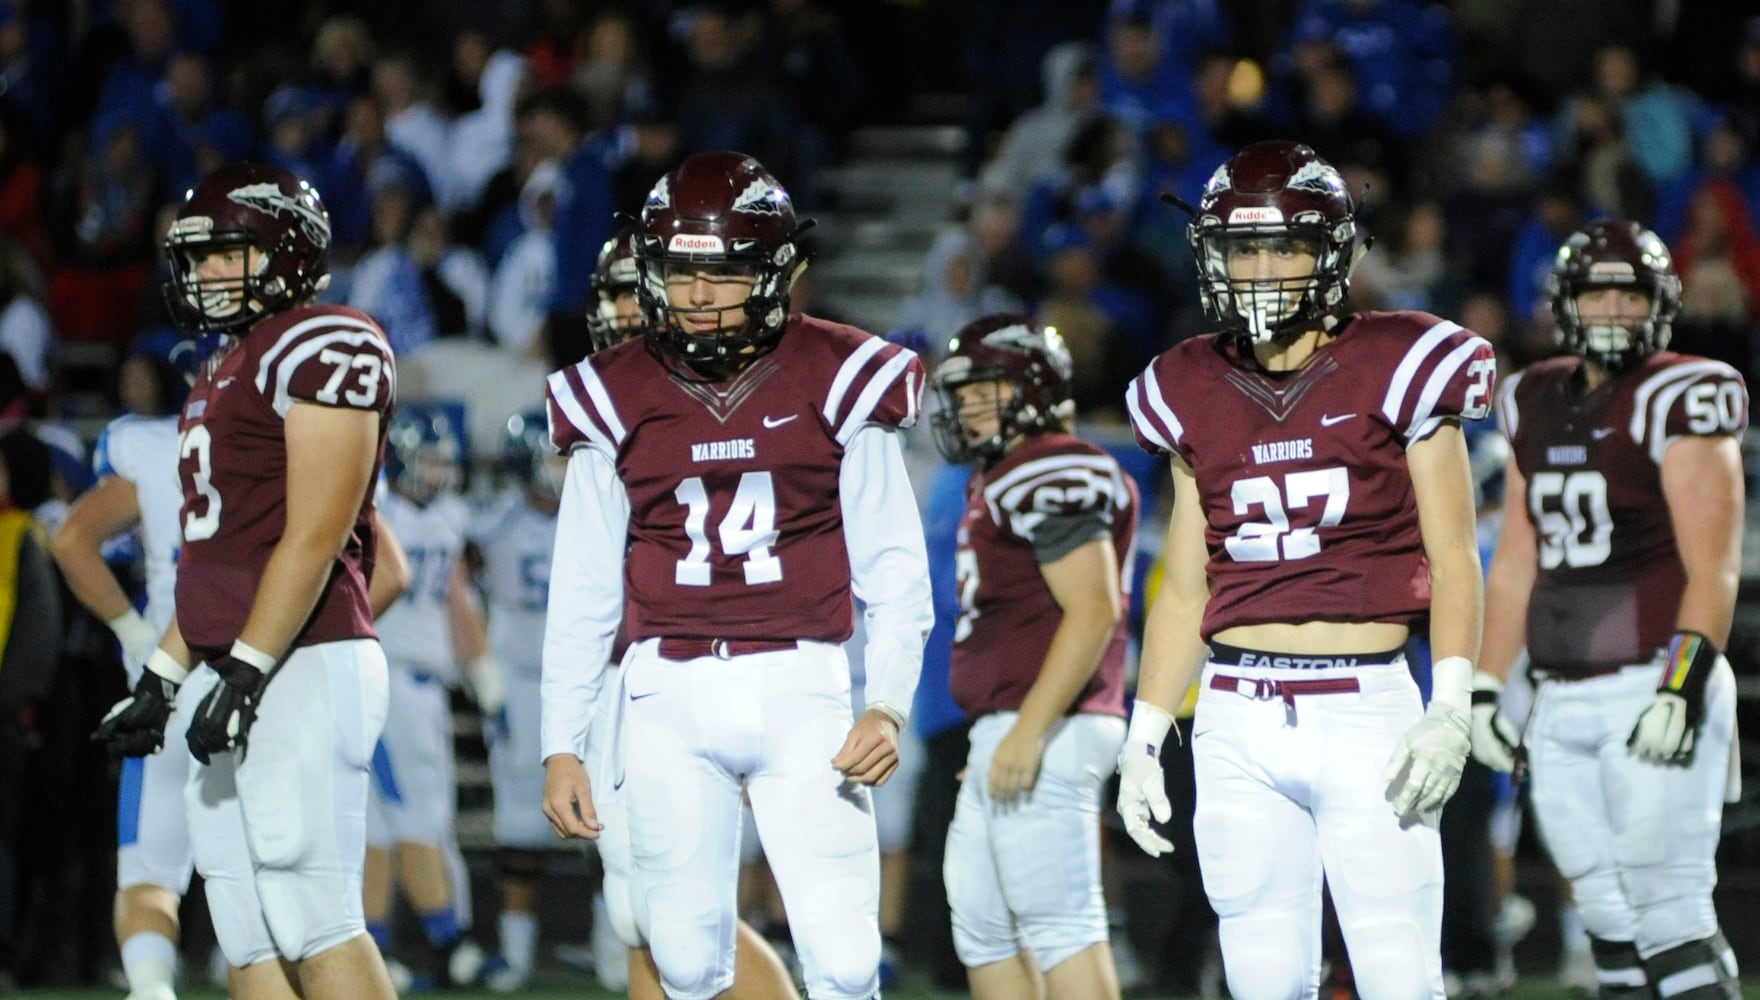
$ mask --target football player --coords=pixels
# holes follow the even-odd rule
[[[1550,280],[1551,307],[1568,354],[1531,366],[1506,382],[1498,401],[1500,424],[1513,445],[1506,481],[1511,503],[1489,573],[1484,661],[1475,692],[1474,752],[1488,765],[1508,772],[1517,762],[1517,738],[1496,707],[1502,683],[1525,646],[1539,688],[1524,736],[1532,805],[1542,837],[1572,893],[1591,942],[1602,997],[1739,998],[1735,957],[1720,930],[1712,899],[1722,806],[1739,773],[1733,753],[1735,694],[1732,670],[1720,651],[1729,639],[1739,573],[1744,496],[1739,440],[1749,418],[1743,377],[1724,363],[1667,351],[1671,322],[1680,305],[1681,286],[1667,248],[1654,233],[1633,222],[1607,219],[1573,233],[1560,249]]]
[[[1213,172],[1189,227],[1205,310],[1222,329],[1164,351],[1129,387],[1126,401],[1141,445],[1171,455],[1175,496],[1168,532],[1165,584],[1148,615],[1137,699],[1120,762],[1119,808],[1129,832],[1152,855],[1172,848],[1150,823],[1170,821],[1159,756],[1172,731],[1172,714],[1195,678],[1201,686],[1192,726],[1197,802],[1193,825],[1205,889],[1217,914],[1227,984],[1236,1000],[1279,1000],[1315,994],[1321,969],[1321,878],[1330,888],[1359,992],[1367,1000],[1443,995],[1440,949],[1442,870],[1436,818],[1458,783],[1469,748],[1470,686],[1480,637],[1482,597],[1471,474],[1461,423],[1484,417],[1490,408],[1496,364],[1490,344],[1456,324],[1421,312],[1354,313],[1345,306],[1350,271],[1361,250],[1353,203],[1337,170],[1300,143],[1272,141],[1248,146]],[[1427,616],[1435,662],[1426,711],[1402,653],[1414,623]]]
[[[948,460],[976,466],[957,539],[961,617],[955,631],[949,688],[972,719],[971,746],[943,865],[956,946],[976,1000],[1004,1000],[1041,995],[1053,1000],[1115,1000],[1121,993],[1112,957],[1100,869],[1100,796],[1125,734],[1123,688],[1130,559],[1139,510],[1134,484],[1107,452],[1070,435],[1072,359],[1057,332],[1014,315],[993,315],[971,322],[957,334],[933,376],[941,407],[934,417],[937,444]]]
[[[171,272],[167,302],[184,327],[226,333],[230,340],[203,364],[181,414],[177,446],[182,533],[172,622],[128,701],[108,717],[104,734],[136,751],[157,749],[180,693],[191,721],[181,738],[197,761],[186,789],[189,830],[219,941],[235,973],[233,995],[248,998],[300,995],[314,999],[393,996],[383,962],[366,931],[359,900],[370,755],[387,712],[385,663],[372,626],[369,591],[377,541],[372,496],[396,377],[391,351],[379,325],[356,310],[312,304],[328,281],[329,218],[315,189],[284,169],[237,163],[212,172],[188,192],[165,241]]]
[[[633,241],[646,334],[549,376],[553,443],[569,457],[553,564],[542,681],[547,816],[560,834],[592,838],[602,831],[594,796],[622,800],[633,861],[636,912],[669,997],[715,997],[734,981],[736,888],[742,785],[748,795],[787,910],[811,998],[871,998],[879,989],[878,852],[868,786],[885,782],[897,766],[897,734],[908,712],[932,615],[922,534],[895,431],[917,418],[923,369],[913,353],[849,327],[789,313],[789,291],[803,262],[797,218],[786,190],[756,161],[737,152],[694,155],[658,181],[647,198]],[[581,761],[607,659],[627,602],[630,645],[618,677],[605,758],[591,783]],[[851,724],[849,667],[840,645],[851,633],[855,594],[866,602],[867,709]]]
[[[469,511],[459,492],[463,441],[454,417],[438,404],[401,403],[388,429],[385,465],[389,487],[379,499],[379,515],[404,540],[413,583],[377,625],[388,662],[391,699],[399,707],[388,718],[375,752],[364,891],[368,930],[388,952],[394,882],[401,886],[418,918],[430,949],[429,974],[440,985],[470,983],[482,972],[483,951],[466,936],[470,913],[468,875],[453,831],[456,807],[450,689],[458,683],[457,662],[463,662],[469,689],[486,717],[497,717],[504,701],[500,665],[487,651],[482,617],[471,593],[462,557]]]

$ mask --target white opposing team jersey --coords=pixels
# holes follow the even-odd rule
[[[488,641],[491,652],[506,671],[537,681],[540,674],[550,567],[556,529],[556,515],[535,510],[527,501],[521,488],[503,491],[475,512],[469,530],[470,541],[479,549],[485,562],[479,580],[488,604]]]
[[[409,587],[396,603],[374,624],[389,664],[435,675],[451,684],[457,680],[456,658],[453,651],[446,608],[446,590],[463,552],[469,509],[463,498],[453,495],[441,495],[422,508],[387,488],[378,499],[379,516],[389,525],[408,556],[411,576]]]
[[[93,460],[97,476],[116,475],[134,484],[140,515],[138,531],[144,553],[147,599],[144,616],[157,630],[167,629],[173,616],[177,560],[182,537],[179,519],[183,497],[178,475],[178,416],[149,418],[129,415],[110,422],[99,437]]]

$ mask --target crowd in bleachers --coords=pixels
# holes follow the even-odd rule
[[[933,348],[973,317],[1018,308],[1061,330],[1076,361],[1076,403],[1095,422],[1121,419],[1123,386],[1157,351],[1205,329],[1183,214],[1163,196],[1193,201],[1217,164],[1246,142],[1275,136],[1301,139],[1344,171],[1375,246],[1354,274],[1358,307],[1432,310],[1474,329],[1516,367],[1552,350],[1545,282],[1558,243],[1581,222],[1612,214],[1643,220],[1671,245],[1685,288],[1675,345],[1753,371],[1760,316],[1760,23],[1735,4],[1485,0],[967,0],[945,6],[800,0],[452,0],[236,4],[215,0],[0,0],[0,447],[8,507],[35,511],[46,522],[89,481],[90,432],[112,414],[173,412],[182,396],[176,333],[160,300],[159,240],[183,190],[218,163],[263,158],[314,182],[332,215],[332,283],[324,297],[366,310],[384,326],[402,362],[463,344],[541,369],[584,352],[593,260],[616,222],[682,154],[725,147],[752,153],[785,182],[805,211],[840,208],[829,174],[857,124],[911,107],[905,95],[959,89],[969,138],[955,211],[924,257],[921,291],[899,302],[890,334]],[[27,613],[61,616],[59,664],[28,669],[12,644],[0,664],[0,983],[94,981],[113,960],[107,926],[115,776],[85,733],[123,688],[109,634],[68,599]],[[956,715],[918,709],[924,741],[963,744]],[[955,41],[923,50],[959,63],[926,71],[897,42],[952,32]],[[1166,985],[1195,989],[1200,961],[1172,956],[1152,963]],[[868,38],[848,25],[891,20],[895,29]],[[470,370],[433,373],[430,385],[455,388]],[[933,535],[935,497],[959,491],[920,487]]]

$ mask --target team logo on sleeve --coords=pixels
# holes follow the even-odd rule
[[[330,225],[324,214],[303,201],[286,195],[276,183],[264,182],[237,187],[228,193],[228,199],[279,219],[292,215],[308,240],[318,245],[327,245],[330,237]]]

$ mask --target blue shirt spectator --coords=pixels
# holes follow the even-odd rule
[[[1450,100],[1457,49],[1447,7],[1413,0],[1310,0],[1298,12],[1283,55],[1286,60],[1296,56],[1296,50],[1312,42],[1330,43],[1346,54],[1357,77],[1363,106],[1396,133],[1407,138],[1424,134],[1437,122]]]

